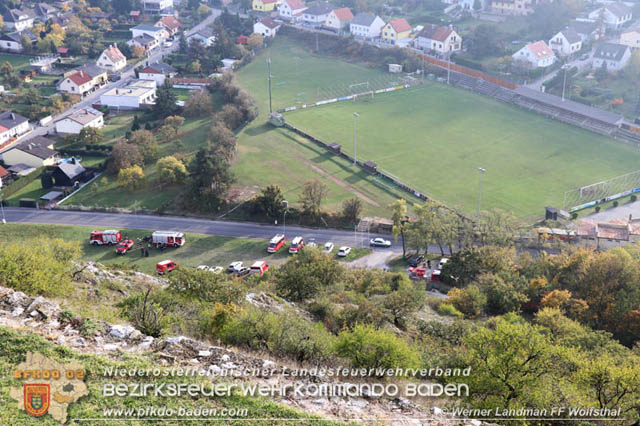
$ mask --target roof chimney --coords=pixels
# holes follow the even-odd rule
[[[14,121],[15,121],[15,115],[12,111],[11,116],[11,120]]]

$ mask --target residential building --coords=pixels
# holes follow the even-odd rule
[[[178,34],[180,30],[184,25],[173,16],[163,16],[155,25],[156,27],[160,27],[165,29],[170,36],[174,36]]]
[[[570,56],[579,52],[582,48],[582,38],[574,31],[569,28],[558,33],[549,40],[549,45],[556,54],[560,56]]]
[[[8,131],[9,138],[18,137],[24,134],[29,131],[29,124],[27,118],[11,111],[6,111],[1,113],[0,114],[0,124],[3,128],[8,129],[2,134],[6,134]]]
[[[22,31],[29,28],[33,27],[34,23],[35,15],[34,11],[30,9],[8,9],[3,15],[4,25],[4,29],[12,31]]]
[[[530,14],[534,11],[534,7],[538,4],[538,0],[492,0],[491,3],[491,8],[490,8],[493,13],[504,15],[521,16]]]
[[[596,47],[593,57],[593,67],[597,69],[606,66],[608,72],[610,72],[619,70],[625,67],[629,60],[631,55],[631,51],[628,47],[624,45],[605,42]]]
[[[162,27],[158,27],[154,26],[141,24],[134,27],[130,29],[133,39],[140,36],[147,35],[152,37],[158,41],[158,43],[161,43],[168,38],[168,34],[166,30]]]
[[[380,37],[381,31],[385,24],[385,23],[380,17],[370,13],[358,13],[350,23],[350,33],[356,37],[367,39],[372,39]]]
[[[23,30],[10,33],[0,36],[0,49],[4,50],[8,50],[14,52],[21,52],[24,48],[22,41],[24,37],[30,40],[32,44],[37,43],[37,38],[31,31],[27,30]]]
[[[601,20],[609,29],[618,30],[626,23],[632,20],[632,8],[621,2],[617,2],[604,5],[589,13],[588,18],[596,22]]]
[[[155,81],[157,86],[161,86],[164,85],[166,78],[174,78],[177,74],[177,69],[168,64],[162,63],[157,63],[148,66],[140,70],[138,74],[139,78],[143,80],[151,80]]]
[[[116,45],[111,45],[104,50],[98,59],[96,63],[98,67],[108,70],[110,72],[116,72],[121,70],[126,67],[127,61],[126,57],[122,53]]]
[[[35,18],[44,23],[45,23],[50,19],[56,16],[60,13],[58,9],[50,4],[44,3],[37,3],[34,8]]]
[[[353,20],[354,16],[349,8],[344,7],[332,10],[328,15],[324,23],[324,27],[335,31],[339,33],[343,33],[344,31],[349,29],[349,23]]]
[[[450,28],[431,24],[426,24],[423,29],[419,32],[415,42],[416,43],[416,47],[425,51],[430,51],[447,54],[461,50],[462,46],[462,39],[455,31]]]
[[[55,128],[57,133],[64,134],[79,134],[82,129],[87,127],[91,127],[99,129],[103,127],[104,125],[103,113],[92,108],[88,108],[77,111],[66,117],[55,122]]]
[[[108,75],[105,69],[101,68],[94,64],[87,64],[75,69],[78,71],[83,71],[89,75],[92,79],[92,84],[95,86],[101,86],[105,85],[108,81]]]
[[[264,37],[275,37],[277,31],[280,27],[280,24],[276,22],[270,17],[265,17],[256,22],[253,26],[253,32],[261,35]]]
[[[512,55],[512,56],[515,61],[519,61],[529,63],[532,68],[544,68],[552,65],[556,61],[556,57],[552,49],[548,47],[544,41],[535,41],[537,42],[529,43]]]
[[[11,175],[10,174],[4,167],[0,166],[0,188],[1,188],[7,184],[11,179]]]
[[[301,18],[303,11],[307,9],[304,0],[283,0],[278,7],[278,12],[280,17],[287,20],[297,20]]]
[[[619,44],[625,45],[631,48],[640,48],[640,25],[637,25],[623,31],[620,35]]]
[[[86,169],[80,164],[80,160],[73,157],[61,160],[52,171],[52,176],[56,186],[73,186],[78,184],[84,180],[83,177],[85,175]]]
[[[305,23],[316,26],[321,25],[324,23],[327,17],[335,7],[331,4],[327,2],[319,2],[306,9],[303,13],[302,18]]]
[[[383,27],[381,32],[382,36],[382,39],[391,44],[395,44],[399,41],[409,37],[412,29],[407,20],[403,18],[397,18],[393,19]]]
[[[19,164],[24,164],[28,166],[36,168],[54,165],[58,159],[58,154],[54,148],[55,141],[41,136],[37,136],[28,140],[21,142],[14,147],[2,153],[2,157],[5,164],[11,166]]]
[[[578,225],[577,235],[581,245],[603,250],[618,247],[625,245],[638,243],[640,240],[640,219],[631,217],[627,218],[622,218],[614,219],[608,222],[598,222],[587,219],[579,220]]]
[[[101,105],[109,107],[110,109],[127,110],[131,110],[143,108],[151,106],[155,103],[156,95],[156,85],[155,81],[149,80],[133,80],[123,88],[114,88],[101,95],[100,100]]]
[[[146,34],[138,36],[126,42],[131,47],[141,47],[147,52],[151,51],[159,46],[159,42],[155,38]]]
[[[11,139],[11,135],[8,128],[5,127],[0,125],[0,146],[5,143],[9,141]]]
[[[256,11],[265,12],[269,12],[275,10],[275,9],[277,5],[277,0],[253,0],[252,3],[252,9]]]
[[[588,21],[575,21],[569,25],[568,29],[572,30],[578,34],[584,43],[596,41],[603,37],[605,33],[605,28],[604,23],[600,24],[596,22]]]
[[[199,42],[203,44],[203,45],[207,47],[212,46],[215,42],[215,36],[210,28],[204,28],[192,34],[187,37],[187,42],[190,43],[194,41],[194,40]]]
[[[90,92],[94,88],[93,81],[90,75],[83,71],[77,71],[66,77],[58,84],[57,89],[60,91],[72,94],[83,96]]]
[[[151,14],[156,14],[160,15],[169,16],[174,14],[173,0],[142,0],[143,8],[144,13]]]

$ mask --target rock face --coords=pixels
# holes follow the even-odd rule
[[[0,325],[36,333],[59,345],[66,345],[79,352],[114,356],[120,351],[132,353],[154,352],[161,366],[188,366],[208,373],[212,381],[228,382],[230,377],[222,375],[226,371],[252,370],[259,372],[250,376],[239,377],[236,379],[260,384],[279,385],[314,384],[331,383],[332,378],[315,376],[295,377],[281,373],[287,369],[294,369],[298,366],[280,363],[258,356],[210,344],[183,336],[176,336],[160,339],[144,335],[132,326],[98,322],[97,331],[91,335],[83,335],[81,330],[82,318],[76,318],[72,320],[60,317],[61,309],[57,304],[40,297],[32,298],[25,294],[0,286]],[[355,421],[366,419],[378,424],[425,424],[451,425],[465,423],[448,418],[441,410],[420,407],[409,400],[401,398],[389,399],[362,397],[335,396],[316,398],[299,398],[288,394],[277,402],[326,418],[349,418]],[[277,304],[290,306],[262,293],[247,295],[248,302],[271,307]],[[262,371],[272,371],[268,375]]]

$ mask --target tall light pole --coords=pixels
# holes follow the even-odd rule
[[[479,174],[479,183],[478,202],[478,209],[477,214],[478,212],[478,218],[480,215],[481,207],[482,187],[482,176],[486,171],[486,169],[485,169],[481,167],[478,168]]]
[[[283,234],[286,235],[286,215],[288,206],[288,202],[287,200],[283,200],[282,204],[284,205],[283,222]]]
[[[270,115],[272,112],[272,104],[271,85],[271,81],[272,77],[271,72],[271,60],[270,55],[267,59],[268,71],[268,89],[269,101]]]
[[[354,167],[357,163],[356,158],[356,150],[357,130],[357,119],[360,115],[356,112],[353,113],[354,119],[354,125],[353,142],[354,148],[353,159],[353,163]]]
[[[562,97],[562,101],[566,100],[565,99],[565,95],[566,77],[567,69],[569,68],[568,64],[566,64],[562,66],[563,72],[564,70],[563,80]]]

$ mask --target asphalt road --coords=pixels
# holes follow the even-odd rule
[[[166,230],[232,237],[237,237],[269,239],[278,233],[285,233],[289,239],[299,235],[304,237],[307,242],[311,238],[315,238],[318,245],[322,245],[326,242],[331,241],[337,246],[346,245],[353,247],[369,246],[368,238],[373,238],[379,236],[390,239],[390,235],[359,234],[349,231],[330,229],[317,229],[295,226],[289,226],[275,225],[258,224],[247,222],[217,221],[204,219],[170,216],[137,215],[125,214],[103,213],[55,210],[41,210],[22,208],[5,208],[4,213],[7,223],[15,222],[26,223],[89,226],[96,229],[119,228],[126,228],[150,230]],[[401,250],[401,243],[397,243],[393,243],[391,248],[377,248],[374,250],[387,252]]]
[[[89,107],[98,101],[103,93],[114,88],[119,88],[125,86],[129,81],[135,77],[133,67],[129,67],[120,74],[121,79],[114,82],[110,82],[101,88],[91,93],[67,110],[53,117],[51,123],[46,126],[40,126],[34,125],[32,132],[20,139],[20,141],[28,140],[36,136],[43,136],[54,132],[55,122],[66,117],[76,111]],[[169,47],[162,47],[155,50],[144,62],[150,64],[158,62],[164,57],[172,53],[179,48],[179,44],[177,40]],[[221,14],[221,10],[213,9],[210,15],[194,27],[189,30],[187,35],[191,35],[210,24]],[[14,146],[8,146],[5,150],[12,148]]]

